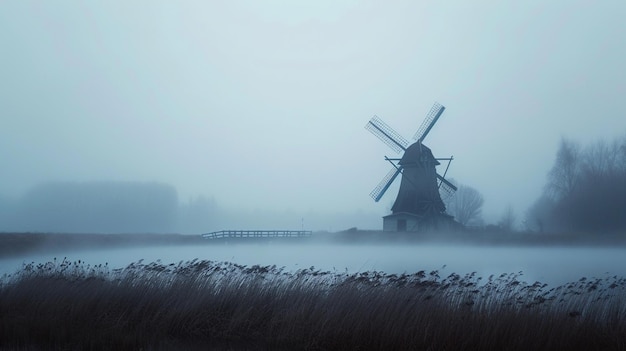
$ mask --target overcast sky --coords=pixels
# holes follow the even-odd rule
[[[393,187],[378,204],[368,194],[391,167],[382,158],[395,154],[363,127],[375,114],[407,138],[412,137],[435,100],[446,106],[445,112],[425,141],[437,157],[456,157],[447,175],[482,192],[486,220],[496,220],[509,204],[520,214],[539,196],[562,135],[584,143],[626,135],[626,1],[606,1],[252,1],[45,1],[3,0],[0,6],[0,195],[16,197],[40,182],[105,180],[158,181],[175,185],[182,200],[195,195],[213,196],[220,207],[350,213],[358,210],[387,215],[398,189]]]

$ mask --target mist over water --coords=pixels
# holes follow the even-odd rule
[[[362,127],[375,114],[406,138],[414,133],[435,100],[447,107],[445,113],[427,137],[435,156],[454,158],[447,175],[481,196],[472,225],[497,228],[522,235],[561,233],[605,233],[626,234],[626,152],[625,45],[618,38],[626,37],[626,1],[597,2],[531,1],[509,4],[426,1],[368,2],[315,1],[304,4],[286,1],[170,2],[139,3],[115,1],[76,4],[24,1],[0,1],[0,40],[3,44],[0,90],[0,233],[172,233],[197,234],[228,229],[341,231],[350,228],[381,230],[382,217],[389,214],[400,184],[393,184],[379,203],[367,195],[391,166],[382,158],[396,156]],[[119,268],[140,260],[173,263],[195,259],[278,266],[290,270],[312,267],[339,272],[382,271],[396,273],[439,270],[441,276],[476,272],[478,276],[523,272],[522,280],[560,284],[590,276],[626,275],[626,248],[506,246],[327,244],[288,245],[269,243],[58,251],[0,259],[0,274],[15,272],[24,262],[68,259]],[[554,193],[566,183],[577,186]]]
[[[245,265],[274,265],[293,271],[313,266],[320,270],[352,273],[370,271],[382,271],[396,274],[438,270],[441,277],[452,273],[465,274],[474,272],[485,279],[490,275],[522,272],[521,280],[559,285],[586,277],[602,277],[616,275],[626,275],[626,249],[622,248],[540,247],[504,247],[445,245],[340,245],[318,244],[305,245],[268,243],[264,244],[234,244],[141,248],[129,248],[109,250],[85,250],[42,255],[26,255],[22,257],[0,260],[0,274],[13,273],[25,262],[45,262],[54,259],[61,260],[65,256],[72,261],[80,260],[92,265],[108,263],[110,268],[122,268],[133,262],[141,260],[147,263],[159,260],[166,264],[195,259],[232,262]]]

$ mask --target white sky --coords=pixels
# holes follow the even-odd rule
[[[485,219],[494,221],[510,203],[520,216],[540,193],[562,135],[584,143],[626,134],[626,1],[308,1],[55,1],[3,0],[0,5],[0,195],[17,196],[41,181],[127,180],[168,182],[177,187],[181,199],[202,194],[214,197],[220,206],[336,213],[363,211],[386,215],[396,195],[394,188],[377,204],[368,194],[390,168],[382,157],[393,153],[362,127],[376,114],[408,139],[412,136],[435,100],[446,106],[446,111],[425,141],[437,157],[455,156],[448,175],[479,190],[485,196]]]

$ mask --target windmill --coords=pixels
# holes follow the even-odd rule
[[[442,222],[454,223],[451,216],[445,214],[445,206],[442,199],[451,196],[457,189],[452,183],[444,179],[453,157],[445,158],[434,158],[431,149],[422,143],[446,108],[436,102],[413,137],[414,141],[410,143],[375,115],[365,127],[397,153],[403,152],[402,158],[384,158],[393,166],[391,170],[372,191],[370,195],[377,202],[379,201],[397,177],[402,174],[400,186],[396,199],[392,207],[392,214],[384,217],[384,230],[405,231],[415,231],[425,227],[437,226]],[[437,173],[436,166],[440,165],[440,161],[447,161],[447,165],[443,175]]]

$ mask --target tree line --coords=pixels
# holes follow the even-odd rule
[[[541,195],[530,207],[522,221],[527,231],[542,232],[603,233],[622,232],[626,230],[626,136],[609,141],[601,140],[583,147],[580,143],[566,138],[561,139],[554,163],[547,175],[547,180]],[[511,205],[505,208],[499,221],[495,224],[485,225],[482,219],[482,207],[484,200],[480,192],[473,187],[451,180],[459,188],[453,196],[445,199],[446,212],[454,216],[456,221],[467,227],[492,228],[507,232],[515,229],[516,216]]]
[[[543,193],[529,209],[526,216],[526,225],[530,230],[544,232],[612,233],[626,230],[626,136],[610,141],[602,140],[583,147],[578,142],[565,138],[561,140],[554,163],[547,176],[547,180]]]
[[[180,201],[176,188],[170,184],[154,182],[116,181],[94,181],[90,182],[48,182],[36,185],[19,198],[14,199],[0,196],[0,232],[53,232],[78,233],[202,233],[216,228],[224,214],[218,207],[214,199],[203,196],[192,197],[184,201]]]
[[[379,217],[360,211],[333,214],[311,211],[304,212],[289,210],[282,211],[263,208],[226,208],[218,204],[213,198],[200,195],[182,199],[178,195],[176,188],[169,184],[152,182],[96,181],[94,182],[49,182],[37,185],[18,198],[11,198],[0,195],[0,232],[52,232],[75,233],[173,233],[196,234],[225,229],[291,229],[338,230],[349,228],[358,222],[369,228],[379,223]]]
[[[173,186],[161,183],[100,181],[102,182],[50,182],[37,185],[31,189],[19,199],[12,201],[0,201],[0,230],[7,231],[81,232],[100,232],[105,233],[138,232],[171,232],[176,226],[178,207],[178,198],[176,190]]]

